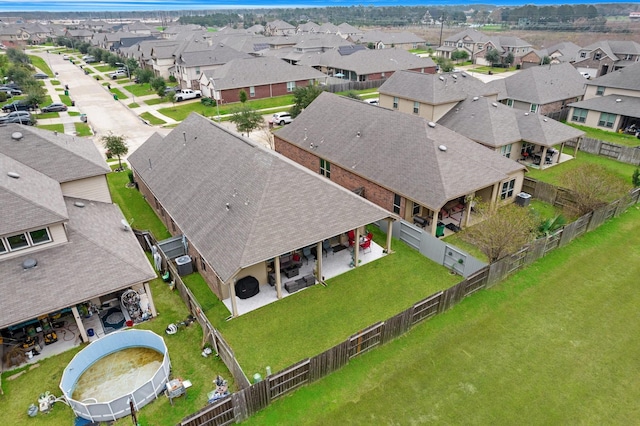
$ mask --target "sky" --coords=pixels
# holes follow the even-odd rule
[[[558,5],[559,1],[545,0],[535,2],[522,0],[498,0],[483,2],[476,1],[436,0],[428,2],[417,0],[368,0],[364,2],[355,0],[227,0],[208,1],[204,0],[69,0],[59,1],[23,0],[19,1],[9,0],[0,0],[0,12],[53,11],[59,12],[68,11],[125,11],[188,10],[236,9],[249,8],[322,7],[363,5],[370,6],[426,6],[460,5],[478,3],[493,4],[499,6],[516,6],[534,3],[539,6],[544,4]],[[572,1],[561,1],[564,4],[630,3],[629,0],[598,1],[594,0]]]

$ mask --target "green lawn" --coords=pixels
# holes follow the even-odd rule
[[[449,270],[425,258],[415,250],[394,239],[392,246],[394,253],[379,260],[362,266],[327,281],[327,287],[316,285],[298,293],[227,322],[221,320],[230,314],[221,304],[207,313],[212,324],[219,329],[232,347],[241,366],[249,377],[258,372],[263,374],[267,365],[276,372],[306,357],[314,356],[339,343],[358,331],[379,321],[384,320],[406,309],[414,303],[436,292],[450,287],[462,279],[458,276],[450,274]],[[386,236],[373,227],[375,241],[382,244]]]
[[[121,91],[117,88],[111,88],[110,91],[113,94],[117,96],[119,100],[123,100],[128,99],[128,96],[127,96]]]
[[[636,167],[632,165],[620,162],[604,157],[580,151],[579,150],[575,159],[565,162],[543,170],[530,168],[526,176],[542,181],[556,185],[561,186],[560,182],[563,174],[570,172],[582,164],[599,164],[607,168],[611,173],[616,175],[621,179],[627,182],[631,188],[631,177]],[[570,155],[574,154],[573,148],[565,148],[563,152]]]
[[[46,113],[40,113],[35,115],[36,118],[39,119],[60,118],[58,117],[60,116],[59,112],[50,112]]]
[[[488,73],[490,71],[495,74],[502,73],[510,71],[515,71],[516,69],[515,67],[505,68],[498,67],[482,66],[478,66],[480,67],[475,67],[468,71],[484,73]]]
[[[153,98],[145,100],[143,102],[148,105],[156,105],[165,102],[165,101],[163,98],[159,97],[157,98]]]
[[[81,114],[80,112],[72,111],[67,111],[70,117],[71,116],[80,116]]]
[[[174,425],[186,416],[199,410],[207,404],[207,393],[214,389],[212,380],[219,374],[229,381],[230,389],[236,389],[233,378],[222,362],[214,356],[203,358],[201,354],[202,329],[196,323],[171,336],[166,335],[164,331],[168,324],[181,321],[190,314],[176,291],[171,292],[161,279],[151,281],[152,295],[159,315],[156,319],[137,325],[136,328],[150,330],[164,337],[169,353],[172,369],[172,376],[190,380],[193,384],[186,396],[175,399],[173,407],[163,395],[140,410],[137,417],[141,426]],[[11,419],[10,424],[22,425],[29,424],[34,426],[45,425],[72,425],[74,416],[70,408],[62,403],[56,403],[51,413],[46,415],[40,414],[33,418],[27,418],[27,409],[30,403],[36,403],[38,395],[47,390],[60,397],[59,383],[64,369],[71,359],[82,347],[79,347],[63,354],[40,361],[40,367],[27,372],[15,380],[7,380],[8,376],[15,374],[18,370],[3,374],[2,385],[5,395],[0,397],[0,408],[5,416]],[[131,419],[127,416],[114,423],[116,425],[131,425]]]
[[[45,60],[38,56],[32,55],[28,55],[32,65],[37,68],[42,72],[53,78],[54,74]]]
[[[129,181],[127,172],[112,172],[107,175],[108,181],[113,202],[119,205],[125,217],[129,220],[134,219],[134,228],[144,230],[148,230],[155,236],[158,241],[170,237],[170,233],[166,229],[164,225],[153,210],[139,192],[134,188],[129,188],[126,186]]]
[[[36,127],[47,130],[51,131],[55,131],[59,133],[64,133],[64,125],[62,124],[48,124],[44,125],[37,125]]]
[[[149,112],[145,112],[141,114],[140,113],[140,117],[149,122],[150,124],[155,125],[161,125],[166,123],[167,122],[153,115]]]
[[[148,82],[143,84],[129,84],[123,87],[130,93],[136,96],[145,96],[157,94],[150,86]]]
[[[218,112],[215,106],[206,106],[199,102],[195,102],[187,104],[174,103],[171,107],[159,109],[160,113],[177,121],[182,121],[192,112],[196,112],[204,116],[209,117],[216,116]],[[287,95],[278,97],[248,101],[248,104],[254,109],[259,110],[271,108],[287,107],[293,103],[293,95]],[[224,115],[231,114],[238,103],[224,104],[219,106],[220,115]]]
[[[78,123],[74,123],[74,124],[76,131],[76,135],[79,136],[92,136],[93,134],[92,130],[88,124],[82,122]]]
[[[631,147],[640,146],[640,140],[634,135],[624,134],[592,128],[587,126],[577,125],[569,121],[563,123],[586,132],[586,137],[600,140],[624,146],[629,146]]]
[[[68,106],[71,106],[72,101],[70,97],[70,96],[62,94],[59,95],[61,102]]]
[[[636,291],[640,265],[640,208],[635,207],[622,216],[549,255],[490,290],[478,292],[449,311],[418,326],[401,338],[353,360],[341,370],[274,403],[249,420],[247,424],[309,425],[340,424],[531,424],[555,424],[623,425],[636,423],[640,396],[637,356],[640,321],[636,321],[640,292]]]

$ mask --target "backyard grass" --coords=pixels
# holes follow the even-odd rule
[[[166,123],[167,122],[155,116],[149,112],[145,112],[141,114],[140,113],[140,117],[147,121],[152,125],[161,125]]]
[[[134,219],[134,228],[142,230],[149,230],[158,241],[170,237],[170,233],[166,229],[164,225],[153,210],[139,192],[134,188],[128,188],[127,184],[129,180],[127,172],[112,172],[107,175],[108,182],[113,202],[119,206],[127,220]]]
[[[637,317],[640,293],[635,291],[640,268],[640,209],[636,206],[623,215],[540,260],[492,289],[478,292],[447,312],[421,324],[402,337],[353,360],[341,370],[274,403],[250,419],[247,424],[311,425],[332,424],[522,424],[636,424],[640,386],[637,353],[640,322],[629,320]]]
[[[586,133],[586,137],[600,140],[624,146],[629,146],[631,147],[640,146],[640,139],[633,135],[618,133],[575,124],[569,121],[563,122]]]
[[[196,322],[189,327],[180,329],[175,335],[168,336],[164,332],[168,324],[181,321],[187,317],[189,312],[176,291],[171,292],[161,279],[151,281],[152,294],[159,316],[153,320],[137,325],[136,328],[150,330],[164,337],[169,353],[172,369],[172,376],[190,380],[194,385],[189,389],[186,397],[176,398],[172,407],[167,398],[161,395],[158,399],[141,409],[138,414],[139,426],[174,425],[186,416],[199,410],[207,404],[207,393],[214,389],[212,381],[219,374],[229,381],[230,389],[235,389],[233,378],[222,362],[214,356],[203,358],[201,353],[202,330]],[[25,368],[3,373],[2,385],[6,395],[0,397],[0,409],[5,417],[11,419],[10,424],[51,425],[72,425],[74,416],[70,408],[61,403],[56,403],[50,414],[29,418],[26,411],[30,403],[37,403],[38,394],[48,391],[60,397],[59,383],[64,369],[71,359],[82,347],[78,347],[63,354],[40,361],[40,367],[27,372],[15,380],[7,380],[8,377]],[[116,425],[131,425],[131,419],[127,416],[114,423]]]
[[[81,122],[79,123],[74,123],[75,128],[77,137],[78,136],[84,137],[86,136],[90,136],[94,135],[89,125],[85,123]]]
[[[47,124],[43,125],[37,125],[36,127],[47,130],[51,131],[55,131],[59,133],[64,133],[64,125],[62,124]]]
[[[213,325],[219,329],[232,347],[239,362],[246,374],[250,377],[257,372],[263,373],[268,365],[276,372],[304,358],[314,356],[339,343],[358,331],[375,323],[386,319],[410,307],[413,303],[451,286],[460,281],[461,277],[451,274],[448,269],[425,258],[419,252],[394,239],[392,246],[395,253],[328,280],[326,286],[316,285],[298,293],[227,322],[219,320],[230,314],[222,304],[207,316]],[[386,236],[372,226],[376,243],[383,243]]]
[[[569,173],[582,164],[598,164],[604,166],[613,174],[628,183],[631,190],[631,178],[636,166],[593,154],[579,151],[575,159],[565,162],[543,170],[530,168],[527,176],[538,180],[559,186],[561,186],[561,177],[565,174]],[[573,148],[565,147],[564,153],[571,155],[574,154]]]

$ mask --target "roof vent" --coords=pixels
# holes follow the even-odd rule
[[[452,78],[455,79],[457,79],[457,75],[456,74],[452,74]]]
[[[544,118],[543,121],[546,122],[549,120],[546,118]]]
[[[447,151],[447,147],[444,145],[439,145],[438,149],[443,152],[446,152]]]
[[[524,115],[527,116],[530,114],[527,112],[525,112]]]
[[[622,99],[620,98],[618,98],[615,100],[617,103],[622,102]]]
[[[33,258],[27,258],[22,262],[22,266],[24,270],[27,270],[35,268],[37,265],[37,260]]]
[[[477,96],[475,96],[471,99],[474,101],[480,100],[479,99],[479,97]]]
[[[7,173],[8,176],[15,179],[19,179],[20,177],[20,176],[17,172],[13,172],[11,171]]]
[[[13,132],[11,136],[13,140],[21,140],[23,138],[23,134],[20,132]]]
[[[440,75],[439,78],[439,80],[444,81],[445,80],[444,76]]]
[[[492,106],[497,108],[498,107],[498,103],[496,102],[494,102],[493,101]]]
[[[435,122],[431,121],[429,121],[428,124],[429,127],[434,128],[435,128],[436,124]]]
[[[74,201],[74,206],[81,208],[85,207],[85,204],[83,202],[77,201],[75,203]]]
[[[461,76],[464,78],[468,77],[467,76],[467,74],[463,72],[462,74],[461,72]]]

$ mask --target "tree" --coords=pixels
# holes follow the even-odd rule
[[[452,61],[447,58],[443,57],[436,57],[436,62],[439,66],[441,71],[444,72],[449,72],[453,71],[454,67],[454,65]]]
[[[162,77],[155,77],[150,79],[149,83],[151,88],[162,98],[165,94],[166,83]]]
[[[512,52],[508,52],[507,56],[505,58],[504,62],[509,66],[510,66],[514,63],[515,59],[515,58]]]
[[[476,203],[475,208],[480,217],[479,223],[462,231],[461,238],[477,246],[488,258],[489,262],[493,262],[515,252],[521,247],[534,239],[537,227],[535,219],[528,209],[512,204],[496,209],[491,209],[484,203]]]
[[[545,65],[546,65],[551,63],[551,58],[548,56],[544,56],[542,59],[542,63],[540,64]]]
[[[638,168],[636,168],[632,176],[632,181],[634,188],[640,187],[640,169]]]
[[[618,177],[610,172],[603,166],[595,164],[584,164],[574,169],[571,173],[565,174],[561,180],[562,185],[574,192],[574,203],[567,207],[571,213],[581,216],[606,204],[624,196],[630,188],[628,183]]]
[[[357,92],[358,91],[353,90],[349,90],[343,95],[349,98],[360,100],[361,100],[361,98]]]
[[[451,59],[458,62],[465,61],[469,58],[469,54],[466,50],[462,50],[458,49],[451,53]]]
[[[318,96],[322,93],[323,89],[318,86],[310,85],[306,87],[297,87],[293,92],[294,104],[290,111],[292,118],[296,117]]]
[[[121,156],[128,154],[128,147],[124,136],[115,135],[109,132],[109,134],[101,138],[104,148],[112,155],[117,156],[119,163],[119,171],[123,170],[121,160]]]
[[[247,102],[248,98],[248,96],[245,90],[243,89],[242,88],[239,92],[239,101],[243,104]]]
[[[153,71],[146,69],[145,69],[140,68],[136,69],[134,74],[140,84],[147,83],[149,83],[154,76],[154,75]]]
[[[260,128],[264,121],[262,115],[257,111],[245,103],[241,103],[241,105],[235,109],[230,118],[230,121],[235,124],[238,131],[242,134],[246,133],[249,137],[250,132],[259,128]]]
[[[500,61],[500,55],[498,51],[495,49],[491,48],[485,53],[485,58],[491,65],[492,66]]]

